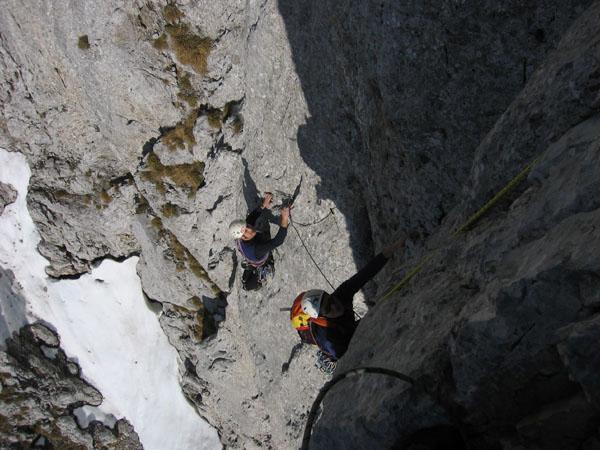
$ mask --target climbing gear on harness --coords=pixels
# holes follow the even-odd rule
[[[242,237],[244,228],[246,227],[246,222],[242,220],[234,220],[229,226],[229,232],[231,236],[235,239],[239,239]]]
[[[302,296],[301,303],[302,311],[307,315],[313,318],[318,317],[322,300],[325,293],[325,291],[321,290],[310,290],[301,294]]]
[[[257,267],[251,264],[246,261],[242,261],[242,267],[244,270],[242,274],[242,288],[248,291],[257,290],[264,286],[268,281],[272,279],[275,272],[273,257],[270,254],[267,260],[262,266]]]
[[[270,252],[265,255],[261,258],[257,258],[254,253],[254,247],[244,243],[241,239],[237,239],[235,242],[238,250],[244,259],[246,263],[252,266],[257,267],[264,265],[271,255]]]
[[[272,278],[274,274],[274,264],[269,264],[267,263],[257,268],[258,276],[258,281],[262,284],[260,285],[264,284]]]
[[[315,365],[319,370],[326,374],[332,374],[335,369],[338,361],[333,359],[323,351],[319,350],[317,353],[317,357]]]

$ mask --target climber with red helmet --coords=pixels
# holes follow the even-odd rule
[[[229,227],[229,232],[235,240],[237,248],[243,259],[244,272],[242,278],[243,287],[247,290],[251,290],[260,288],[268,275],[273,272],[273,265],[271,251],[283,243],[287,235],[291,206],[285,206],[281,208],[280,221],[280,228],[273,239],[257,230],[257,223],[263,214],[272,204],[273,195],[267,191],[262,201],[261,206],[252,211],[244,220],[234,220]]]
[[[297,296],[293,304],[290,314],[292,325],[298,332],[302,341],[311,344],[316,344],[320,350],[318,367],[327,372],[332,371],[336,361],[345,353],[358,323],[355,319],[353,307],[353,296],[370,280],[381,270],[396,251],[404,247],[406,239],[402,238],[387,246],[364,267],[352,277],[343,283],[331,294],[321,290],[311,290],[304,292]],[[328,365],[328,369],[323,368]]]

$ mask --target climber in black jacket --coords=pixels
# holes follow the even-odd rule
[[[244,287],[249,290],[259,288],[262,282],[266,277],[266,272],[272,268],[271,252],[283,243],[287,235],[291,206],[286,206],[281,209],[280,222],[280,227],[275,237],[271,239],[264,233],[257,231],[256,226],[258,220],[266,210],[270,208],[273,198],[272,194],[267,192],[262,202],[260,207],[255,209],[247,216],[245,221],[239,220],[233,221],[230,225],[229,229],[232,236],[235,240],[237,248],[248,267],[243,276]]]
[[[381,270],[396,250],[404,247],[405,239],[403,238],[386,247],[362,268],[359,272],[343,283],[331,294],[321,290],[311,290],[301,293],[295,300],[291,310],[291,318],[292,324],[298,331],[303,341],[309,343],[316,344],[322,352],[334,361],[340,358],[346,351],[358,323],[355,319],[353,307],[353,296],[370,280]]]

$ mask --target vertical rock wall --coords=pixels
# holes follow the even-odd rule
[[[285,311],[297,293],[311,287],[329,289],[292,228],[283,247],[275,252],[276,278],[258,293],[240,290],[239,258],[227,233],[228,224],[257,205],[260,192],[274,191],[277,206],[301,185],[293,217],[306,246],[334,286],[350,275],[387,241],[401,232],[410,236],[405,256],[393,261],[376,281],[386,286],[426,251],[447,242],[447,233],[534,154],[541,152],[598,110],[594,73],[595,51],[592,22],[577,24],[558,53],[551,53],[571,23],[584,12],[590,1],[542,2],[379,2],[258,0],[218,2],[187,0],[178,2],[52,2],[37,6],[9,0],[0,21],[0,65],[2,72],[0,146],[25,153],[34,171],[28,205],[43,238],[39,251],[52,261],[46,272],[53,277],[78,276],[103,258],[140,254],[138,269],[147,298],[160,312],[160,324],[181,357],[182,388],[202,416],[219,429],[223,444],[235,448],[291,448],[297,445],[308,407],[326,378],[313,367],[314,349],[291,350],[298,341]],[[495,299],[509,298],[546,269],[573,288],[584,277],[580,292],[595,292],[593,258],[569,268],[553,262],[531,275],[513,266],[522,258],[540,256],[537,247],[520,248],[546,236],[558,221],[594,208],[593,173],[561,156],[573,150],[566,143],[535,181],[539,190],[518,198],[505,222],[470,235],[466,245],[450,244],[418,287],[386,305],[376,305],[366,317],[340,370],[364,363],[392,365],[441,387],[443,403],[467,411],[458,416],[485,444],[515,440],[514,422],[485,436],[483,422],[496,420],[494,397],[479,380],[489,376],[490,363],[468,355],[489,353],[476,336],[482,316],[497,328]],[[551,329],[571,327],[547,362],[558,375],[556,389],[565,389],[586,418],[594,417],[579,394],[594,388],[593,378],[585,371],[572,375],[583,390],[565,376],[564,360],[572,367],[586,366],[572,346],[595,333],[594,322],[573,313]],[[357,433],[334,433],[335,446],[361,445],[362,410],[376,418],[383,415],[370,400],[378,398],[380,385],[367,383],[364,392],[354,389],[353,408],[331,402],[320,429],[355,429]],[[442,406],[412,422],[416,429],[449,421]],[[519,436],[540,434],[524,410],[507,408],[502,418],[519,410]],[[391,387],[385,416],[394,421],[406,394]],[[564,186],[574,197],[559,196],[553,172],[568,173],[581,184]],[[480,378],[453,382],[451,374],[478,373],[471,365],[481,370]],[[391,445],[406,437],[381,431],[399,428],[375,428]],[[579,234],[585,225],[580,223],[553,232]],[[425,409],[439,400],[419,397],[414,403]],[[502,321],[522,314],[507,304]],[[325,431],[318,431],[322,447],[333,445]],[[364,292],[373,300],[378,286],[371,284]],[[351,417],[335,419],[343,407]],[[480,398],[491,398],[492,406],[482,405]],[[588,166],[596,161],[591,145]],[[479,294],[481,302],[466,302]]]

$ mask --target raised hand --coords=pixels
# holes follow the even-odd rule
[[[273,194],[269,192],[266,192],[261,205],[261,208],[266,209],[270,208],[273,198]]]

